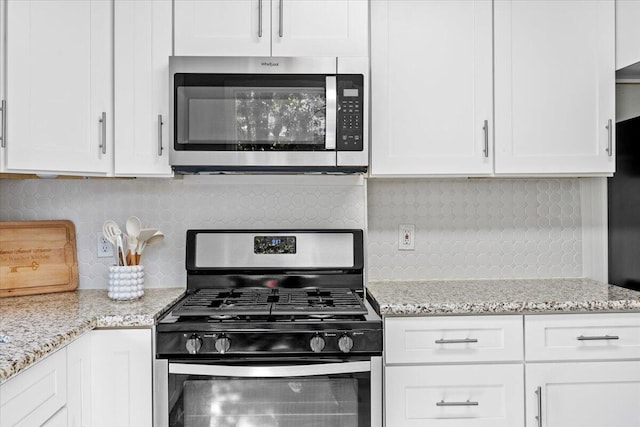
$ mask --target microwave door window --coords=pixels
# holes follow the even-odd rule
[[[235,94],[236,118],[238,150],[285,150],[294,148],[299,151],[306,150],[323,149],[325,141],[325,121],[326,99],[324,89],[320,88],[237,88]]]
[[[324,87],[214,86],[178,86],[176,93],[176,131],[177,143],[183,147],[207,145],[207,150],[236,151],[269,151],[288,150],[303,151],[324,150],[326,131],[325,117],[326,107],[326,96]]]
[[[233,105],[225,98],[225,87],[194,87],[182,86],[177,89],[177,136],[179,144],[206,144],[225,145],[231,143],[237,138],[233,121],[234,111]]]

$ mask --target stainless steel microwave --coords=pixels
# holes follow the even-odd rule
[[[368,164],[368,75],[369,63],[367,58],[185,57],[170,57],[170,163],[177,173],[192,173],[238,171],[360,172],[366,171]]]

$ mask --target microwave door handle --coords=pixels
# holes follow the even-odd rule
[[[302,377],[318,375],[325,375],[346,374],[360,372],[371,372],[371,361],[359,361],[357,362],[330,363],[307,365],[271,366],[236,366],[214,365],[206,365],[171,363],[169,365],[169,374],[194,375],[215,376],[228,377],[261,378],[294,377]]]
[[[325,122],[326,120],[325,150],[336,150],[336,132],[337,110],[337,83],[336,76],[326,76],[326,115]]]

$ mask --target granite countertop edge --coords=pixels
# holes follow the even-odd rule
[[[145,303],[145,296],[138,301],[118,302],[108,300],[105,290],[80,290],[65,293],[36,295],[25,297],[12,297],[0,300],[8,305],[29,304],[25,301],[36,301],[44,305],[48,301],[56,301],[74,296],[72,304],[77,304],[80,308],[74,307],[77,311],[77,317],[71,318],[54,332],[49,334],[33,332],[46,321],[46,308],[36,313],[31,312],[26,314],[20,325],[33,325],[33,330],[0,325],[0,335],[8,336],[10,341],[0,344],[0,385],[4,383],[42,359],[69,344],[86,332],[94,329],[105,328],[150,328],[154,326],[158,318],[176,302],[184,293],[184,288],[159,288],[146,290],[147,299],[153,299],[149,308]],[[130,314],[117,314],[131,306],[126,304],[134,304],[138,312]],[[4,306],[0,318],[7,317]],[[16,308],[16,312],[20,313],[20,308]]]
[[[461,304],[388,304],[376,305],[378,313],[384,316],[412,316],[419,315],[423,316],[432,315],[462,314],[477,315],[506,314],[542,314],[565,313],[612,312],[640,312],[640,302],[636,301],[602,302],[592,301],[578,302],[569,301],[565,302],[545,303],[511,303]]]
[[[523,279],[436,281],[395,281],[391,280],[370,282],[367,288],[370,301],[378,313],[383,316],[485,315],[500,314],[533,314],[619,312],[640,312],[640,292],[588,279]]]

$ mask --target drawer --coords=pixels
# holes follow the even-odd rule
[[[1,427],[18,426],[28,427],[41,425],[65,406],[67,389],[66,378],[66,347],[43,359],[0,386],[0,423]]]
[[[522,315],[506,315],[488,316],[454,316],[385,318],[385,364],[468,362],[521,361],[523,357],[523,338]]]
[[[640,313],[600,313],[592,314],[525,315],[525,345],[526,361],[621,359],[640,358]]]
[[[407,366],[393,366],[385,368],[385,410],[387,426],[418,427],[521,427],[525,424],[522,415],[524,411],[524,376],[522,364],[483,365]]]

